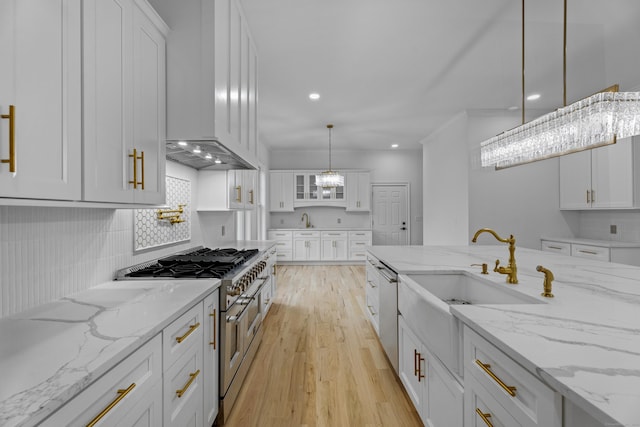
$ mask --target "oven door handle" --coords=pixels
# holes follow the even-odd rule
[[[243,318],[247,315],[248,311],[245,307],[239,314],[231,316],[227,316],[226,319],[228,323],[231,323],[240,324]]]

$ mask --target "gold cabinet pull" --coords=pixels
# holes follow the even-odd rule
[[[277,273],[276,264],[273,264],[272,269],[272,275],[274,275],[274,277]]]
[[[129,157],[133,159],[133,180],[129,180],[129,184],[132,184],[134,189],[137,189],[139,184],[144,191],[144,152],[140,152],[140,156],[138,156],[137,149],[134,148],[132,154],[129,154]],[[141,159],[142,173],[142,181],[138,181],[138,172],[137,161]]]
[[[200,326],[200,323],[198,322],[193,325],[191,325],[189,329],[183,336],[177,337],[176,338],[177,343],[181,343]]]
[[[489,419],[491,416],[491,414],[489,413],[484,413],[478,408],[476,408],[476,412],[478,415],[485,423],[488,427],[493,427],[493,425]]]
[[[216,338],[217,330],[216,332],[217,325],[217,321],[216,310],[214,307],[213,313],[208,314],[212,317],[213,317],[213,341],[212,341],[208,344],[212,345],[214,350],[216,349]]]
[[[591,202],[590,197],[590,191],[588,190],[586,190],[586,202],[589,203]]]
[[[88,422],[87,427],[92,427],[96,424],[109,412],[130,392],[137,386],[133,382],[130,386],[125,389],[117,389],[117,397],[106,407],[89,423]]]
[[[417,349],[414,349],[414,376],[418,376],[419,369],[417,359],[418,361],[418,354]]]
[[[241,186],[237,186],[235,187],[236,193],[236,202],[241,203],[242,201],[242,191]]]
[[[580,253],[583,253],[593,255],[597,255],[598,253],[594,251],[584,250],[579,250]]]
[[[253,205],[254,203],[254,190],[250,190],[249,192],[250,198],[249,203]]]
[[[15,139],[15,105],[9,105],[9,114],[2,114],[0,117],[3,119],[9,119],[9,159],[1,159],[2,163],[9,163],[9,172],[16,172]]]
[[[591,190],[591,202],[594,203],[596,202],[595,194],[595,190]]]
[[[491,365],[482,363],[480,360],[476,359],[475,362],[478,366],[497,383],[511,396],[514,397],[516,396],[516,387],[507,385],[490,370]]]
[[[200,372],[199,368],[198,370],[193,373],[188,374],[190,377],[186,384],[184,385],[182,389],[176,390],[177,397],[180,398],[184,395]]]
[[[418,376],[418,381],[421,382],[421,379],[425,378],[425,375],[422,373],[421,364],[425,360],[422,356],[420,352],[418,352]]]

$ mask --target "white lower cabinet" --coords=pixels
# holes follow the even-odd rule
[[[262,306],[261,311],[263,318],[266,316],[272,304],[273,293],[272,280],[270,277],[265,283],[261,291],[261,298]]]
[[[197,426],[204,426],[203,407],[204,394],[203,385],[203,341],[204,337],[203,330],[203,303],[201,302],[193,307],[163,330],[163,375],[164,393],[163,401],[164,409],[164,426],[180,426],[184,425]]]
[[[431,427],[463,427],[463,399],[464,389],[435,356],[431,355],[426,348],[406,322],[401,314],[398,319],[399,371],[400,378],[416,409],[425,425]]]
[[[366,230],[368,231],[349,231],[348,237],[349,243],[349,260],[362,260],[366,259],[366,247],[372,245],[372,231]]]
[[[378,261],[372,258],[368,258],[366,264],[366,273],[365,294],[366,312],[377,334],[379,334],[379,274],[376,267]]]
[[[293,234],[293,260],[297,261],[320,260],[320,244],[321,240],[319,231],[295,231]]]
[[[276,262],[281,261],[292,261],[293,257],[292,253],[293,247],[293,232],[288,230],[269,230],[267,235],[268,240],[276,240]]]
[[[465,423],[465,427],[486,427],[490,426],[497,427],[519,427],[522,425],[499,404],[486,389],[479,384],[477,380],[469,373],[468,378],[465,378],[464,412],[467,417]]]
[[[490,420],[499,419],[507,426],[544,427],[562,427],[562,396],[549,387],[479,335],[465,326],[464,331],[464,357],[465,407],[465,419],[470,420],[473,427],[476,418],[481,418],[476,409],[491,414]]]
[[[162,334],[158,334],[94,383],[66,404],[43,422],[42,426],[53,427],[64,426],[87,426],[94,422],[100,425],[127,426],[145,425],[152,426],[162,425]]]
[[[338,260],[346,260],[348,256],[347,248],[348,246],[348,232],[344,231],[321,231],[321,260],[325,261],[329,260],[333,261]]]

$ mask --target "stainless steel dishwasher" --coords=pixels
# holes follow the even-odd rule
[[[379,261],[377,268],[380,274],[379,277],[379,336],[383,347],[396,373],[398,373],[398,365],[399,367],[398,355],[398,274],[388,266]]]

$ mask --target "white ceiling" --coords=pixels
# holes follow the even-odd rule
[[[259,124],[261,141],[274,150],[324,148],[328,142],[327,122],[335,125],[332,140],[334,149],[388,149],[395,142],[403,149],[419,148],[419,142],[456,114],[467,109],[505,109],[521,104],[521,2],[516,0],[240,0],[259,54]],[[568,0],[568,96],[570,102],[615,83],[621,83],[621,90],[640,90],[640,0]],[[540,101],[527,102],[527,111],[558,108],[562,103],[562,0],[528,0],[526,4],[526,93],[542,93]],[[322,98],[315,102],[308,99],[309,92],[319,92]]]

